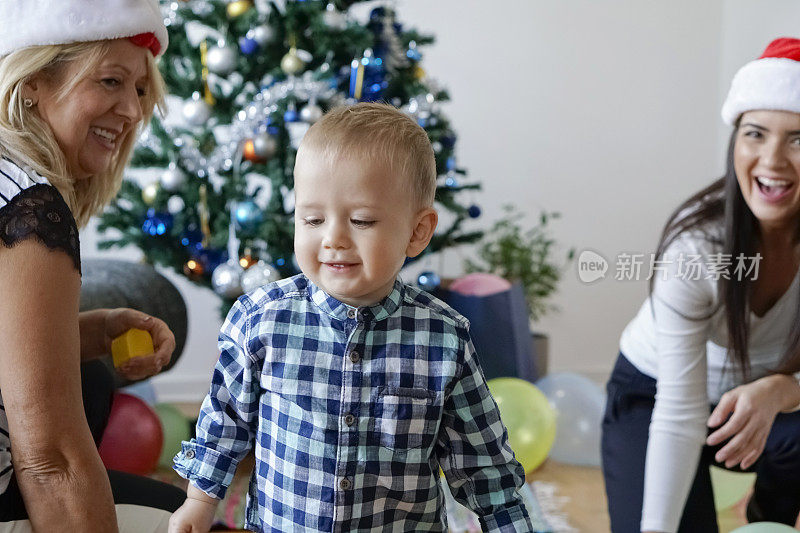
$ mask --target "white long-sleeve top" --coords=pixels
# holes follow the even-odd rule
[[[726,359],[728,342],[724,308],[719,303],[721,298],[713,268],[708,265],[722,249],[718,230],[685,232],[668,247],[660,264],[664,270],[656,273],[653,292],[623,332],[619,349],[641,372],[658,380],[655,404],[650,426],[645,468],[644,497],[641,527],[643,531],[676,532],[707,435],[706,421],[710,413],[709,404],[717,403],[723,393],[741,384],[741,374]],[[788,341],[798,295],[799,278],[796,274],[790,287],[762,318],[750,312],[749,356],[752,380],[765,376],[777,365]],[[701,256],[699,272],[686,272],[688,258]],[[716,256],[717,263],[727,258]]]

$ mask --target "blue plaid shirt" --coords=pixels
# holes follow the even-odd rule
[[[455,498],[479,514],[484,531],[534,531],[518,491],[525,474],[513,455],[495,403],[488,390],[469,335],[467,320],[433,296],[397,281],[388,297],[378,304],[356,309],[330,297],[301,274],[266,286],[240,298],[230,312],[219,335],[220,356],[197,423],[197,438],[185,443],[175,459],[175,470],[209,495],[222,499],[240,460],[254,447],[256,461],[250,484],[245,527],[259,531],[289,532],[296,531],[446,531],[439,472],[441,468]]]

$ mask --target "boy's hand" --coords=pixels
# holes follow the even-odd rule
[[[133,358],[117,369],[118,373],[125,378],[132,381],[155,375],[168,363],[176,344],[174,335],[166,324],[161,320],[136,310],[123,308],[109,310],[104,320],[104,343],[107,353],[111,353],[111,341],[131,328],[136,328],[148,331],[153,339],[155,353],[152,355]]]
[[[214,516],[217,508],[217,500],[212,503],[195,499],[189,496],[181,507],[170,517],[169,524],[169,533],[208,533],[213,523]]]

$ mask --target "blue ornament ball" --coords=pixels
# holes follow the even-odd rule
[[[170,213],[157,212],[154,208],[149,208],[146,214],[146,217],[142,225],[142,232],[151,236],[160,236],[165,234],[170,231],[173,225],[173,217]]]
[[[448,171],[452,171],[456,170],[456,159],[453,157],[448,157],[446,161],[446,168]]]
[[[300,120],[298,112],[294,109],[289,108],[284,114],[284,122],[287,123],[297,122]]]
[[[449,176],[451,177],[447,177],[445,181],[445,185],[448,187],[453,188],[458,186],[458,181],[456,178]]]
[[[255,39],[247,37],[242,37],[239,41],[239,45],[241,52],[245,55],[252,55],[256,53],[259,49],[259,43]]]
[[[255,202],[251,200],[248,200],[237,203],[234,215],[237,226],[241,229],[251,230],[260,224],[263,219],[263,214],[261,210]]]
[[[479,206],[473,204],[473,205],[469,206],[468,211],[467,209],[468,215],[472,218],[476,218],[480,217],[481,213],[481,210]]]
[[[429,291],[433,291],[438,289],[441,284],[441,280],[438,274],[434,272],[430,271],[425,271],[420,274],[417,281],[418,285],[424,290]]]

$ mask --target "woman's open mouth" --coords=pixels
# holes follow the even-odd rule
[[[763,177],[765,176],[757,176],[755,180],[762,197],[769,202],[777,202],[783,199],[793,190],[795,185],[792,181],[782,179]]]

